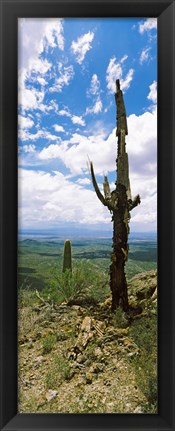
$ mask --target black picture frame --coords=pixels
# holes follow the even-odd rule
[[[1,148],[1,178],[0,182],[1,192],[1,235],[0,239],[1,249],[1,302],[1,403],[0,408],[1,430],[50,430],[54,429],[67,431],[73,429],[91,431],[99,429],[105,431],[112,429],[128,431],[132,429],[147,430],[162,430],[166,431],[175,430],[175,400],[174,393],[175,387],[174,340],[175,336],[174,315],[175,300],[174,291],[175,270],[173,266],[175,249],[174,226],[174,177],[175,167],[174,140],[175,88],[174,84],[175,68],[175,39],[174,35],[175,21],[175,1],[162,0],[108,0],[81,0],[77,1],[41,0],[31,1],[17,0],[1,0]],[[21,17],[56,17],[158,17],[158,23],[158,293],[158,331],[159,335],[158,350],[158,391],[159,397],[158,414],[21,414],[17,414],[17,217],[18,213],[17,200],[17,29],[17,20]]]

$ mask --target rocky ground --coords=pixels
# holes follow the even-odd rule
[[[19,412],[76,413],[156,413],[156,358],[157,354],[156,339],[156,331],[153,332],[153,327],[157,327],[156,317],[157,313],[157,275],[155,270],[135,276],[128,284],[130,311],[126,315],[119,309],[114,313],[110,313],[111,302],[110,298],[99,304],[86,304],[86,300],[79,304],[64,304],[58,305],[43,301],[41,296],[36,296],[36,302],[27,305],[23,303],[19,304],[19,402]]]

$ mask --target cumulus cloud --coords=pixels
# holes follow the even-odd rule
[[[128,153],[130,174],[131,190],[133,198],[138,192],[141,196],[142,203],[137,210],[132,210],[132,223],[137,223],[138,220],[146,224],[156,223],[157,206],[156,196],[157,192],[157,115],[155,110],[152,112],[147,112],[137,117],[134,113],[128,117],[128,127],[129,133],[126,139],[126,149]],[[71,175],[77,175],[88,174],[87,162],[88,156],[93,162],[96,175],[103,176],[104,172],[109,173],[115,172],[116,167],[115,162],[115,157],[117,146],[117,141],[114,129],[106,139],[99,135],[93,136],[83,136],[77,133],[73,134],[69,142],[63,141],[58,144],[52,144],[42,150],[39,154],[40,160],[47,160],[57,158],[61,160],[70,171]]]
[[[91,80],[90,87],[87,91],[87,96],[92,98],[93,102],[93,105],[89,107],[86,108],[85,115],[92,114],[97,114],[102,111],[103,105],[100,96],[101,91],[100,90],[100,82],[98,78],[97,74],[93,74]]]
[[[53,49],[58,48],[62,51],[64,48],[63,25],[63,19],[27,18],[20,18],[18,27],[19,47],[18,57],[19,71],[18,86],[19,84],[19,104],[23,111],[31,109],[39,109],[44,112],[47,111],[47,107],[42,103],[44,98],[44,88],[48,83],[47,79],[52,67],[52,62],[43,57],[43,53],[48,51],[49,48]],[[33,87],[31,85],[36,82],[41,85],[42,90],[40,91]],[[26,84],[30,83],[30,87]]]
[[[28,129],[33,127],[34,123],[34,121],[29,117],[25,117],[21,115],[19,115],[18,118],[18,124],[21,129]]]
[[[100,82],[98,78],[97,74],[93,74],[90,85],[90,87],[87,91],[87,94],[90,95],[90,94],[93,95],[97,95],[99,92],[100,86]]]
[[[86,108],[86,110],[85,115],[90,114],[97,114],[102,111],[103,105],[101,100],[99,96],[96,101],[92,107],[90,107]]]
[[[33,227],[34,224],[37,227],[45,227],[57,225],[68,222],[73,222],[83,224],[89,224],[110,223],[110,215],[101,204],[93,191],[85,188],[80,184],[74,183],[64,177],[64,175],[59,172],[55,172],[52,174],[41,171],[19,169],[19,199],[20,203],[19,212],[19,226],[23,225],[28,227]]]
[[[106,75],[107,87],[110,93],[114,93],[116,90],[116,79],[120,79],[120,83],[121,85],[122,91],[126,91],[130,86],[131,82],[133,78],[134,71],[131,67],[129,70],[125,75],[125,77],[123,77],[123,66],[122,66],[124,62],[127,58],[126,54],[122,59],[117,62],[116,57],[111,58],[109,62]]]
[[[18,32],[19,42],[18,46],[20,46],[19,53],[19,63],[22,68],[30,69],[33,62],[37,60],[44,50],[48,50],[49,47],[53,49],[57,47],[61,50],[65,49],[64,48],[63,25],[63,19],[57,18],[18,18]]]
[[[77,124],[83,126],[85,126],[85,122],[83,118],[81,116],[73,115],[71,116],[71,120],[73,124]]]
[[[54,128],[56,132],[64,132],[64,128],[61,126],[56,124],[52,126],[54,127],[52,128]]]
[[[115,171],[115,167],[114,154],[116,154],[117,141],[114,129],[106,139],[99,134],[86,136],[76,133],[73,134],[69,141],[62,141],[58,144],[53,144],[42,150],[39,155],[40,158],[46,160],[52,158],[60,157],[60,158],[73,175],[80,174],[87,170],[87,154],[94,163],[97,174],[102,175],[105,169],[109,172]],[[152,112],[146,112],[140,116],[133,114],[128,117],[128,125],[129,133],[126,138],[127,144],[127,149],[130,160],[130,168],[131,174],[137,172],[138,174],[151,175],[156,163],[157,140],[157,118],[156,111]]]
[[[148,61],[150,58],[150,49],[152,48],[148,47],[150,48],[144,48],[141,53],[139,60],[140,64],[144,64],[143,63]]]
[[[43,91],[39,91],[35,88],[30,89],[23,87],[25,88],[20,89],[18,93],[18,102],[21,106],[23,110],[23,111],[28,110],[37,109],[41,109],[41,111],[43,106],[44,108],[43,102],[42,104],[44,97],[44,93]]]
[[[62,92],[62,90],[64,86],[68,86],[71,80],[73,79],[74,75],[74,70],[72,65],[68,66],[63,66],[61,62],[59,62],[58,68],[59,76],[55,81],[54,85],[50,88],[50,92]]]
[[[41,86],[46,86],[48,84],[46,80],[42,77],[38,76],[37,79],[37,80]]]
[[[49,141],[58,141],[60,138],[58,136],[54,135],[48,131],[43,129],[44,130],[39,130],[35,133],[30,133],[25,129],[20,129],[18,135],[22,142],[23,141],[36,141],[42,138],[43,139],[45,139]]]
[[[76,124],[78,125],[85,126],[85,122],[83,118],[81,117],[83,116],[78,116],[73,114],[67,109],[61,109],[63,110],[59,110],[58,114],[61,116],[65,116],[71,119],[72,123],[76,125]]]
[[[34,153],[36,148],[35,145],[31,144],[27,145],[24,145],[23,147],[23,151],[26,153]]]
[[[79,178],[77,181],[78,184],[83,185],[90,185],[91,183],[90,179],[88,178]]]
[[[155,104],[157,101],[157,83],[155,80],[149,87],[150,91],[147,97],[150,100]]]
[[[89,32],[81,36],[75,41],[73,41],[71,45],[71,49],[76,58],[77,63],[81,64],[83,61],[85,57],[87,52],[92,48],[91,43],[92,42],[94,37],[94,33],[89,31]]]
[[[71,116],[71,115],[69,111],[65,109],[61,109],[63,110],[59,110],[58,114],[62,116],[72,117]]]
[[[142,34],[146,32],[149,32],[150,30],[157,29],[157,18],[147,18],[144,22],[140,22],[139,27],[139,32]]]

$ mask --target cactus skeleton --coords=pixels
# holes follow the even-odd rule
[[[118,139],[118,147],[116,163],[116,170],[117,175],[115,184],[116,188],[111,193],[107,176],[104,177],[104,182],[103,186],[104,190],[104,197],[99,188],[95,176],[92,162],[91,161],[90,166],[92,181],[95,191],[102,204],[108,208],[112,214],[113,228],[113,250],[111,255],[110,276],[110,285],[112,296],[112,309],[114,310],[120,305],[124,311],[128,311],[128,300],[127,285],[125,273],[125,263],[127,260],[129,247],[128,242],[130,211],[140,203],[140,196],[138,195],[132,200],[130,187],[128,155],[126,152],[126,148],[125,137],[128,133],[126,114],[124,102],[119,80],[117,78],[116,83],[116,91],[115,95],[116,107],[116,135]]]

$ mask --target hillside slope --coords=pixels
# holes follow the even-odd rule
[[[129,281],[128,286],[130,309],[129,313],[125,314],[119,309],[114,313],[110,313],[111,299],[107,298],[104,302],[96,304],[87,304],[85,300],[80,303],[62,304],[54,304],[44,300],[39,295],[29,304],[25,299],[25,293],[19,303],[19,412],[84,413],[157,413],[157,407],[157,281],[156,271],[150,271],[136,276]]]

